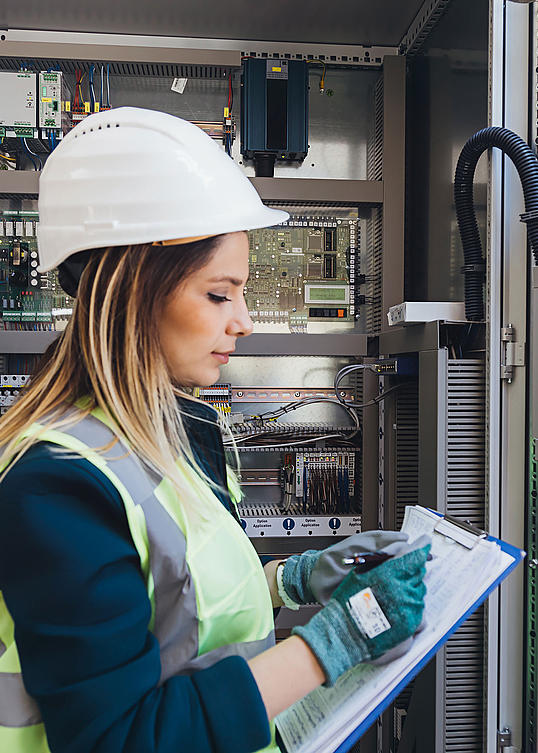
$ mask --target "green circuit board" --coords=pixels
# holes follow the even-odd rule
[[[255,324],[283,325],[291,331],[306,331],[308,322],[354,322],[356,315],[354,274],[358,266],[359,231],[357,218],[339,218],[335,216],[314,217],[292,215],[286,224],[249,232],[250,264],[250,276],[245,295],[250,314]]]
[[[3,211],[0,216],[0,297],[1,325],[4,330],[46,330],[63,329],[72,311],[73,299],[66,295],[59,285],[56,270],[41,275],[37,270],[38,264],[37,241],[36,235],[38,220],[37,211]]]

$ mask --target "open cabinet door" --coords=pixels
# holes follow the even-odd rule
[[[488,284],[489,314],[489,406],[488,410],[489,494],[489,530],[529,550],[526,534],[529,430],[532,436],[538,434],[538,422],[529,420],[528,395],[533,393],[532,376],[524,363],[525,344],[537,337],[536,314],[529,317],[528,274],[530,264],[525,225],[518,220],[524,209],[523,195],[517,172],[510,161],[495,150],[490,159]],[[536,736],[531,746],[529,736],[529,721],[524,721],[530,699],[525,697],[524,665],[528,651],[523,635],[526,610],[525,581],[529,560],[490,600],[488,640],[488,686],[487,753],[502,750],[510,753],[536,751]],[[530,73],[535,67],[529,45],[532,11],[530,5],[494,0],[491,5],[490,94],[490,123],[510,129],[526,140],[535,138],[529,133]]]

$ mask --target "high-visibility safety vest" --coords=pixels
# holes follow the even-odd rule
[[[34,424],[24,436],[40,432],[39,441],[51,442],[84,457],[111,481],[123,501],[132,538],[138,553],[152,609],[149,630],[156,636],[160,647],[161,670],[160,685],[175,674],[188,674],[210,666],[226,656],[239,655],[248,660],[274,644],[274,626],[271,599],[265,575],[256,551],[238,523],[222,504],[207,484],[186,464],[178,465],[206,511],[205,519],[190,520],[182,507],[179,497],[169,480],[155,477],[120,440],[106,451],[91,449],[105,447],[115,437],[98,409],[77,423],[59,431],[50,429],[41,434],[44,425]],[[14,623],[0,594],[0,750],[9,753],[50,753],[38,707],[24,689],[14,633]],[[263,753],[278,753],[272,724],[272,743]],[[231,496],[237,498],[238,489],[230,488]]]

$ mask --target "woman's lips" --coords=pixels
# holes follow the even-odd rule
[[[212,355],[222,364],[227,364],[229,360],[229,357],[230,353],[224,353],[212,352]]]

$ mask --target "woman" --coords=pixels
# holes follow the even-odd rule
[[[248,242],[245,230],[282,222],[287,214],[264,207],[246,178],[220,148],[193,125],[164,114],[128,107],[95,115],[77,126],[50,156],[41,179],[39,244],[41,272],[59,265],[63,288],[77,297],[73,316],[64,333],[46,354],[26,392],[0,422],[2,482],[0,486],[0,584],[5,602],[0,602],[0,749],[16,753],[146,753],[171,751],[245,753],[265,748],[276,751],[272,718],[321,683],[331,684],[354,664],[379,657],[415,633],[423,611],[425,547],[410,552],[401,534],[377,534],[332,552],[314,552],[263,566],[239,524],[228,488],[238,488],[232,473],[227,470],[215,411],[189,396],[190,387],[214,384],[238,339],[253,331],[242,292],[248,276]],[[278,646],[274,646],[272,607],[317,601],[327,605],[307,624]],[[390,625],[372,639],[353,617],[349,600],[370,587]],[[395,557],[366,574],[349,573],[342,566],[342,553],[387,548]]]

